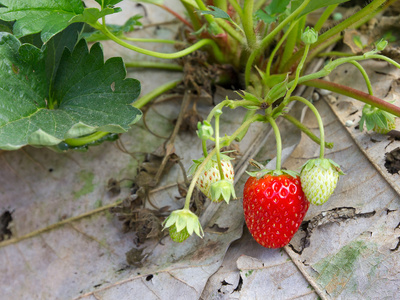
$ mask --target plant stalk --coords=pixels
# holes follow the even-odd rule
[[[271,116],[267,115],[266,118],[266,119],[271,125],[274,131],[275,136],[276,140],[277,153],[276,156],[276,170],[279,171],[281,170],[281,162],[282,146],[281,137],[278,126],[277,125],[275,121]]]

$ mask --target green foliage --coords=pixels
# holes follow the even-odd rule
[[[143,17],[140,15],[135,15],[127,20],[124,25],[107,25],[108,30],[117,36],[121,36],[125,33],[129,32],[134,31],[136,27],[141,26],[142,26],[142,24],[139,20]],[[83,33],[82,36],[83,37],[89,42],[93,42],[98,41],[110,39],[100,31],[98,30],[93,30],[95,31],[87,32]]]
[[[299,18],[310,13],[311,12],[320,8],[326,7],[331,5],[343,3],[348,1],[350,0],[323,0],[325,1],[317,0],[311,0],[306,7],[300,14],[298,17]],[[295,10],[302,4],[304,0],[293,0],[291,3],[291,11]]]
[[[26,0],[22,1],[8,0],[0,0],[0,4],[6,7],[0,7],[0,19],[6,21],[16,21],[13,27],[13,32],[16,37],[20,37],[41,32],[41,37],[43,42],[47,42],[50,38],[67,27],[71,19],[75,16],[83,13],[84,8],[81,0],[61,0],[57,1],[47,0]]]
[[[29,44],[23,44],[15,37],[8,33],[0,33],[0,54],[2,58],[0,65],[0,102],[4,109],[0,110],[0,148],[10,150],[17,149],[29,144],[37,146],[54,146],[66,139],[79,137],[98,131],[104,131],[112,133],[119,133],[127,131],[130,125],[136,122],[141,116],[141,112],[130,105],[138,96],[140,92],[140,83],[133,79],[124,79],[126,74],[122,60],[118,58],[113,58],[104,63],[102,50],[99,44],[93,45],[89,53],[86,43],[83,39],[75,46],[76,38],[78,33],[76,25],[61,34],[41,49]]]
[[[13,28],[13,33],[17,38],[37,33],[41,33],[41,38],[44,43],[48,42],[52,37],[63,30],[72,23],[77,22],[85,22],[93,26],[96,24],[97,20],[103,16],[119,12],[121,8],[115,8],[107,7],[102,10],[95,8],[87,8],[85,9],[81,0],[60,0],[56,1],[50,0],[27,0],[23,1],[7,0],[0,0],[0,4],[6,7],[0,7],[0,19],[4,21],[15,21]],[[119,3],[115,0],[110,0],[106,3]]]
[[[211,15],[215,18],[219,18],[224,19],[230,21],[231,19],[231,18],[228,14],[228,13],[224,11],[217,7],[213,6],[210,5],[209,8],[213,9],[211,10],[199,10],[199,14],[200,13],[203,15]]]
[[[274,0],[264,9],[266,10],[259,9],[256,13],[256,17],[268,24],[272,23],[272,22],[276,21],[278,15],[284,12],[285,12],[286,8],[290,2],[290,0]]]

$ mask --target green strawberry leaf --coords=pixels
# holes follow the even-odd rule
[[[80,14],[75,16],[69,20],[69,23],[80,22],[84,22],[89,24],[93,26],[97,26],[96,25],[97,20],[107,15],[108,15],[119,12],[122,10],[119,8],[110,8],[108,7],[101,10],[101,11],[97,8],[87,8]]]
[[[323,0],[325,1],[317,0],[311,0],[305,8],[298,16],[297,18],[299,18],[311,12],[320,8],[329,6],[331,5],[343,3],[348,1],[350,0]],[[292,12],[298,8],[304,1],[305,0],[293,0],[291,3],[291,10]]]
[[[217,7],[209,5],[208,7],[212,9],[213,10],[199,10],[199,13],[203,15],[211,15],[215,18],[219,18],[224,19],[230,21],[232,20],[229,14]]]
[[[137,26],[142,26],[142,24],[139,20],[144,16],[139,15],[135,15],[127,20],[124,25],[107,25],[108,30],[117,36],[121,36],[125,33],[130,32],[135,30]],[[94,42],[103,40],[107,40],[110,38],[106,36],[99,30],[94,30],[94,31],[82,33],[82,37],[86,39],[89,42]]]
[[[110,7],[115,5],[121,2],[123,0],[95,0],[97,3],[103,7]]]
[[[44,43],[48,42],[52,37],[63,30],[69,25],[74,22],[85,22],[94,26],[98,19],[106,15],[112,14],[120,11],[120,8],[115,8],[107,7],[102,10],[95,8],[84,8],[82,0],[60,0],[56,1],[50,0],[26,0],[22,1],[10,0],[0,0],[0,5],[5,6],[0,8],[0,19],[4,21],[15,21],[13,28],[13,33],[17,38],[37,33],[41,33],[41,38]],[[104,1],[109,4],[119,3],[115,0]]]
[[[267,24],[269,24],[275,21],[276,20],[278,15],[284,12],[285,12],[286,8],[290,2],[290,0],[273,0],[264,10],[260,9],[255,14],[257,18],[263,21]]]
[[[13,32],[16,37],[20,37],[41,32],[41,37],[43,42],[47,42],[50,38],[67,27],[69,25],[69,21],[75,16],[83,13],[84,7],[81,0],[60,0],[56,1],[50,0],[26,0],[22,1],[10,0],[0,0],[0,4],[6,7],[0,7],[0,19],[6,21],[16,21],[13,27]]]
[[[0,33],[0,54],[2,58],[0,65],[0,102],[3,108],[0,112],[0,148],[8,150],[18,149],[28,144],[38,146],[54,146],[66,139],[78,137],[100,131],[115,133],[121,133],[127,131],[130,125],[136,122],[141,116],[141,112],[137,109],[130,105],[138,96],[140,92],[140,83],[134,79],[125,79],[126,72],[121,58],[113,58],[104,63],[103,53],[99,44],[93,45],[90,52],[85,41],[81,39],[72,52],[67,46],[60,57],[60,52],[63,47],[56,40],[41,50],[30,44],[21,45],[20,41],[13,35],[6,33]],[[74,38],[68,39],[64,41],[71,46]],[[50,61],[53,61],[58,67],[50,67]]]

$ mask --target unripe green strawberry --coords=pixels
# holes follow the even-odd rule
[[[396,129],[396,125],[394,121],[390,120],[387,121],[387,126],[389,127],[385,128],[380,127],[377,125],[376,124],[372,130],[378,133],[382,134],[386,134],[390,131]]]
[[[185,228],[178,232],[175,224],[170,227],[169,228],[169,234],[172,240],[180,243],[186,240],[190,235],[187,230],[186,228]]]
[[[380,109],[367,104],[365,104],[362,111],[362,115],[359,123],[359,127],[362,132],[365,123],[367,130],[372,130],[378,133],[382,134],[386,134],[390,131],[396,128],[395,120],[395,116],[387,112]]]
[[[164,229],[169,228],[169,233],[172,240],[176,242],[182,242],[188,238],[194,231],[199,237],[203,237],[204,233],[198,218],[194,213],[187,209],[183,208],[184,209],[173,211],[167,218],[163,223]]]
[[[206,196],[207,198],[212,199],[211,189],[211,185],[221,180],[221,178],[216,157],[214,156],[206,165],[202,173],[196,182],[196,187],[200,189]],[[221,154],[221,164],[225,179],[233,184],[234,180],[234,171],[232,163],[230,162],[231,158],[225,155]],[[198,160],[194,160],[194,163],[191,167],[189,171],[190,174],[193,174],[204,159],[204,158]],[[223,200],[223,198],[215,199],[215,202],[219,202]]]
[[[327,159],[311,159],[303,166],[300,177],[302,188],[306,196],[307,200],[311,203],[315,205],[322,205],[327,201],[334,191],[336,187],[339,176],[344,174],[336,163],[331,160]]]

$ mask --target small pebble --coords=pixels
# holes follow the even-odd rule
[[[345,123],[346,126],[349,127],[353,126],[354,125],[354,121],[349,120],[348,119]]]
[[[325,96],[331,94],[332,92],[328,90],[323,89],[319,89],[318,92],[320,95]]]
[[[337,12],[338,13],[334,13],[332,17],[334,21],[339,21],[343,19],[343,15],[341,13]]]
[[[314,92],[312,96],[312,100],[316,102],[317,101],[320,99],[320,95],[316,92]]]

